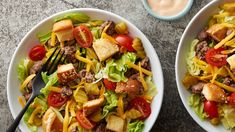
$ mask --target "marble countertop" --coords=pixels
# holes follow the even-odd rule
[[[5,131],[12,121],[13,119],[10,112],[7,99],[6,90],[7,73],[10,61],[15,50],[20,41],[27,32],[35,25],[47,17],[55,13],[69,9],[85,7],[93,8],[97,8],[113,12],[125,18],[135,25],[146,35],[153,45],[160,59],[164,73],[165,87],[163,103],[160,114],[152,129],[153,132],[176,131],[182,132],[191,131],[198,131],[196,132],[204,131],[190,116],[187,112],[182,103],[179,96],[175,80],[175,74],[174,67],[176,51],[181,36],[185,28],[191,19],[201,8],[207,4],[210,0],[195,0],[189,13],[184,17],[176,21],[167,22],[156,19],[147,13],[142,4],[141,0],[1,0],[0,5],[0,46],[3,48],[0,48],[0,120],[0,131]]]

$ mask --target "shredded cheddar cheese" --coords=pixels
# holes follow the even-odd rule
[[[58,87],[56,87],[52,86],[47,89],[50,91],[51,91],[55,92],[60,93],[62,89]]]
[[[235,80],[235,78],[233,74],[227,66],[225,66],[225,68],[227,71],[229,75],[232,79],[234,82]]]
[[[214,81],[214,85],[215,84],[221,87],[222,88],[223,88],[228,91],[233,92],[235,92],[235,88],[224,84],[217,81]]]
[[[55,46],[56,42],[55,44],[56,40],[56,35],[53,31],[51,34],[51,41],[50,45],[53,46]]]
[[[232,32],[232,33],[227,36],[227,37],[222,40],[216,45],[213,47],[216,49],[220,48],[222,46],[227,42],[233,38],[235,34],[235,31]]]
[[[147,91],[148,87],[147,88],[147,83],[145,81],[142,73],[142,69],[140,63],[139,64],[139,68],[140,80],[144,88],[144,91]]]
[[[118,105],[117,103],[118,108],[117,106],[117,112],[119,116],[123,119],[125,119],[125,117],[123,105],[123,95],[120,95],[118,99]]]
[[[63,48],[64,48],[64,42],[62,40],[60,43],[60,47]]]
[[[69,107],[71,103],[71,100],[67,102],[65,110],[65,114],[63,124],[63,132],[68,132],[69,120]]]
[[[130,62],[125,63],[130,67],[138,71],[139,71],[139,66],[134,64]],[[152,76],[152,72],[143,68],[141,68],[142,72],[147,75],[150,76]]]
[[[23,91],[26,86],[36,75],[37,74],[31,74],[31,75],[27,77],[21,85],[20,87],[20,91]]]
[[[79,60],[88,64],[91,64],[92,66],[92,61],[91,60],[80,56],[80,52],[78,51],[76,51],[75,56],[75,58]]]
[[[41,113],[41,106],[37,106],[34,110],[30,116],[30,117],[28,121],[28,123],[32,125],[35,117],[40,111]]]
[[[22,108],[26,105],[26,101],[24,97],[25,96],[19,96],[18,99],[19,102],[22,107]]]

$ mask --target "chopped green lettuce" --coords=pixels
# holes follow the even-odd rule
[[[47,72],[42,72],[41,75],[43,80],[45,84],[49,81],[49,75],[48,77]]]
[[[193,108],[194,112],[199,116],[201,120],[203,120],[208,117],[207,115],[204,111],[204,107],[203,103],[199,94],[192,94],[189,98],[189,106]]]
[[[118,102],[118,98],[115,92],[108,90],[107,90],[104,95],[106,99],[106,103],[104,107],[103,108],[103,117],[106,117],[109,112],[113,110],[113,108],[115,108],[116,107]]]
[[[101,35],[100,34],[100,28],[98,27],[94,27],[92,28],[91,29],[91,30],[94,40],[99,39]]]
[[[144,122],[139,120],[132,122],[128,122],[127,126],[128,132],[142,132],[142,130],[144,126]]]
[[[31,132],[37,132],[38,130],[37,126],[33,125],[30,125],[28,122],[29,119],[31,115],[34,110],[33,108],[29,107],[25,113],[23,117],[25,124],[27,125]]]
[[[229,105],[225,104],[225,105],[220,106],[220,108],[222,111],[222,117],[221,121],[223,125],[226,129],[231,129],[235,127],[235,109],[233,108]]]
[[[187,61],[187,66],[188,72],[192,75],[199,75],[201,70],[200,69],[195,63],[194,60],[195,54],[196,56],[195,49],[196,44],[200,41],[196,39],[192,41],[189,53],[188,54],[186,61]]]
[[[41,74],[44,82],[46,83],[46,86],[39,91],[42,93],[46,98],[47,96],[49,93],[48,87],[49,88],[51,86],[52,86],[58,82],[57,72],[54,72],[54,73],[48,76],[44,73]]]
[[[46,43],[51,37],[51,32],[49,32],[45,34],[37,34],[38,40],[39,38],[40,43]]]
[[[33,62],[31,61],[27,58],[26,59],[22,59],[18,65],[17,70],[18,75],[18,79],[22,82],[25,80],[28,75],[29,71],[29,69],[31,66]]]
[[[110,60],[106,63],[106,67],[104,69],[104,73],[103,71],[104,77],[105,78],[107,78],[113,82],[127,81],[127,79],[124,75],[125,72],[127,71],[128,67],[126,63],[127,62],[135,63],[136,59],[136,57],[135,53],[128,52],[124,54],[123,54],[120,59],[116,60],[112,59]]]
[[[153,77],[150,76],[146,77],[146,80],[145,78],[148,88],[148,89],[145,94],[151,97],[151,98],[155,96],[157,93],[157,89],[155,84],[153,83],[152,78]]]
[[[64,15],[63,16],[56,19],[55,18],[55,22],[56,22],[66,19],[71,19],[73,23],[73,24],[82,23],[88,22],[90,18],[85,14],[81,12],[76,12],[78,13],[71,13]]]
[[[32,105],[35,105],[33,104],[40,106],[41,106],[42,110],[41,114],[43,114],[48,108],[48,106],[45,100],[45,99],[38,97],[36,97],[33,102]]]

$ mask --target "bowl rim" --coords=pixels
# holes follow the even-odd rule
[[[47,21],[54,18],[67,13],[74,12],[80,12],[78,11],[86,12],[93,11],[97,13],[100,13],[107,14],[125,22],[132,26],[134,30],[140,33],[147,41],[148,42],[145,42],[150,44],[146,44],[152,49],[154,56],[158,59],[154,61],[159,64],[159,68],[158,74],[159,82],[158,82],[161,87],[157,87],[158,93],[156,94],[160,94],[153,97],[159,96],[158,99],[159,105],[160,103],[159,109],[155,110],[156,112],[153,120],[151,121],[152,123],[150,127],[148,127],[147,131],[150,131],[151,129],[154,125],[159,115],[161,108],[163,100],[164,92],[164,78],[161,63],[159,58],[153,46],[149,40],[143,32],[141,31],[133,24],[128,20],[116,14],[109,11],[104,10],[100,9],[92,8],[72,8],[74,9],[63,10],[65,11],[60,11],[51,15],[50,16],[45,18],[38,23],[29,30],[24,36],[18,44],[11,59],[9,66],[7,77],[7,95],[8,105],[10,109],[11,114],[14,120],[18,114],[12,112],[14,107],[11,100],[10,95],[10,77],[12,74],[13,63],[15,60],[16,55],[19,49],[19,48],[23,46],[23,43],[30,34],[38,27],[43,24]],[[23,130],[22,124],[19,124],[20,131],[21,130]],[[159,92],[159,89],[161,89],[161,92]]]
[[[179,55],[183,45],[183,41],[186,35],[186,34],[189,30],[189,28],[196,19],[209,7],[214,4],[215,4],[221,0],[215,0],[213,1],[212,1],[206,4],[203,8],[198,11],[190,21],[186,27],[183,34],[182,35],[181,39],[180,40],[177,50],[175,62],[175,72],[177,87],[179,95],[180,95],[181,101],[186,109],[187,111],[196,123],[200,126],[205,130],[208,131],[212,131],[206,126],[208,125],[203,125],[202,120],[201,121],[197,115],[196,118],[193,114],[195,113],[192,109],[187,103],[187,101],[183,98],[184,96],[182,91],[183,89],[180,85],[181,79],[180,81],[179,74],[180,74],[178,68],[179,70]]]
[[[191,8],[193,4],[193,1],[195,0],[188,0],[188,2],[184,9],[177,14],[172,16],[164,16],[158,15],[155,13],[153,11],[150,7],[147,1],[148,0],[142,0],[142,2],[144,6],[144,7],[150,15],[154,16],[156,18],[166,21],[171,21],[176,20],[181,18],[187,14]]]

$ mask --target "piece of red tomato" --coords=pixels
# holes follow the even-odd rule
[[[234,108],[235,108],[235,92],[231,94],[228,99],[230,105]]]
[[[206,112],[210,119],[215,118],[219,117],[218,116],[218,110],[217,103],[213,101],[209,101],[208,100],[204,101],[204,112]]]
[[[83,111],[77,111],[76,118],[81,127],[82,127],[86,129],[90,129],[94,128],[94,125],[84,116]]]
[[[38,61],[43,59],[45,57],[46,53],[46,48],[45,50],[44,46],[40,45],[37,45],[33,47],[29,52],[29,58],[34,61]]]
[[[124,46],[127,50],[133,52],[131,51],[135,51],[133,47],[132,46],[133,38],[127,35],[120,34],[118,35],[117,35],[114,37],[116,41],[121,45],[119,46]]]
[[[66,102],[68,98],[64,97],[62,97],[61,93],[54,92],[50,92],[48,96],[47,101],[49,106],[58,107],[59,107],[66,103]]]
[[[225,50],[223,48],[219,48],[217,49],[212,48],[210,49],[206,52],[206,59],[207,63],[208,63],[214,66],[220,67],[227,64],[226,58],[227,60],[227,55],[221,54],[221,51]]]
[[[140,97],[135,97],[137,98],[132,99],[130,103],[131,103],[131,108],[135,108],[137,110],[141,112],[142,116],[142,117],[139,118],[142,119],[146,119],[151,113],[151,108],[149,103],[144,99]]]
[[[87,26],[83,25],[82,25],[75,27],[73,30],[73,34],[77,42],[81,47],[86,48],[90,47],[92,44],[93,40],[93,36],[90,30]]]
[[[115,90],[116,86],[116,83],[114,82],[112,82],[107,79],[103,79],[103,82],[106,88],[110,90]]]

